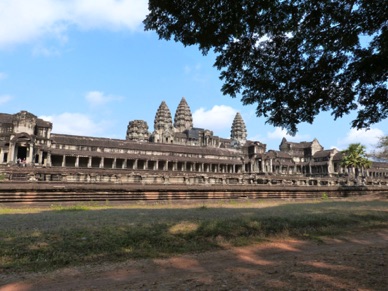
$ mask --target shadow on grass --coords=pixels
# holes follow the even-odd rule
[[[60,267],[114,261],[121,261],[132,258],[163,258],[171,255],[224,249],[233,246],[242,246],[276,237],[292,237],[314,239],[319,241],[321,236],[334,235],[350,231],[387,227],[388,216],[386,201],[291,203],[287,204],[253,207],[248,204],[243,207],[213,204],[205,207],[181,208],[177,205],[165,207],[158,207],[102,208],[95,206],[80,205],[54,207],[33,213],[17,213],[13,214],[8,211],[0,215],[0,272],[11,272],[52,270]]]

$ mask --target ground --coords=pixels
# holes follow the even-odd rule
[[[326,238],[322,241],[287,239],[275,240],[246,247],[230,248],[226,250],[179,256],[163,259],[130,260],[122,263],[113,263],[96,266],[87,266],[67,268],[48,273],[7,275],[0,275],[0,291],[63,290],[387,290],[388,282],[387,254],[388,246],[388,230],[376,230],[363,233],[354,234],[332,238]]]

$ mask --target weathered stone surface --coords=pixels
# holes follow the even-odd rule
[[[246,126],[240,114],[236,114],[232,126],[230,139],[214,136],[211,130],[193,127],[191,112],[186,100],[182,98],[174,117],[174,129],[170,111],[164,100],[156,111],[153,134],[149,135],[147,122],[140,120],[129,121],[125,140],[61,134],[51,134],[52,124],[37,117],[29,112],[23,111],[13,115],[0,112],[0,182],[9,187],[14,183],[32,184],[36,185],[59,183],[58,187],[67,187],[73,183],[89,185],[95,184],[104,185],[126,185],[122,187],[143,187],[153,185],[181,191],[190,191],[190,195],[195,192],[192,188],[213,192],[205,187],[217,189],[222,197],[228,197],[228,191],[238,191],[237,187],[251,187],[249,191],[262,191],[266,187],[276,188],[287,187],[299,189],[304,187],[318,189],[342,187],[377,187],[384,191],[388,190],[388,163],[373,162],[371,168],[362,171],[361,176],[356,178],[353,171],[341,167],[342,154],[336,149],[325,150],[316,139],[310,142],[288,142],[284,137],[278,150],[266,149],[266,145],[257,141],[247,140]]]
[[[189,130],[193,128],[193,120],[191,111],[189,106],[187,103],[185,98],[183,97],[180,102],[176,111],[174,119],[174,126],[176,131],[178,132],[182,132],[186,130]]]
[[[150,134],[148,130],[148,125],[145,121],[141,120],[134,120],[129,122],[127,129],[126,139],[128,140],[139,141],[148,141],[150,136]]]
[[[237,141],[240,145],[244,145],[246,141],[247,136],[247,132],[245,123],[242,118],[240,112],[236,113],[236,114],[232,124],[231,132],[231,136],[230,136],[232,140]]]
[[[152,134],[152,140],[153,142],[162,143],[172,143],[174,138],[174,129],[173,127],[171,113],[165,101],[162,101],[156,113],[154,123],[154,131]]]

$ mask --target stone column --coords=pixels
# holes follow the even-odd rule
[[[133,170],[137,170],[138,164],[138,159],[135,159],[133,163]]]
[[[104,168],[104,157],[101,157],[100,161],[99,168]]]
[[[28,155],[27,164],[30,163],[28,164],[32,164],[34,163],[33,156],[34,151],[33,146],[33,144],[30,144],[28,150]]]
[[[75,163],[75,167],[79,167],[79,155],[77,155],[76,158]]]
[[[88,158],[88,162],[87,167],[90,168],[92,167],[92,158],[90,155]]]
[[[273,172],[272,163],[272,159],[270,159],[269,162],[269,172],[272,173]]]
[[[14,160],[15,144],[11,142],[9,143],[9,147],[7,159],[7,163],[14,162],[15,162]]]
[[[51,167],[52,166],[51,157],[51,152],[48,152],[47,155],[46,166]]]
[[[117,158],[115,157],[112,164],[112,169],[115,169],[116,168]]]
[[[38,164],[41,165],[43,164],[43,152],[41,149],[38,153]]]
[[[63,167],[67,166],[66,165],[66,155],[63,155],[62,166]]]
[[[126,169],[127,167],[127,159],[124,159],[122,165],[122,169]]]

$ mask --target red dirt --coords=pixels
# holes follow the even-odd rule
[[[167,259],[130,260],[123,263],[104,264],[99,266],[88,266],[67,268],[48,273],[16,275],[0,275],[0,291],[63,290],[387,290],[388,282],[387,254],[388,246],[388,229],[331,239],[327,239],[322,243],[299,240],[283,240],[207,253],[178,256]]]

